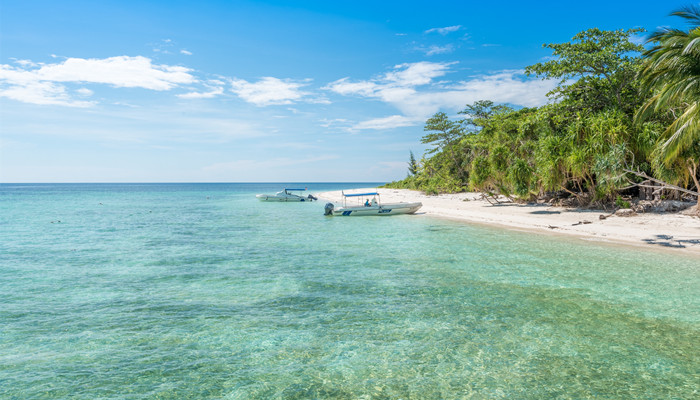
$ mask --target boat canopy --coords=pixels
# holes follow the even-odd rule
[[[286,188],[283,190],[288,191],[304,191],[308,189],[305,188],[301,189],[297,188]]]
[[[377,196],[380,194],[376,192],[371,192],[369,193],[365,193],[351,194],[347,194],[343,193],[343,196],[347,197],[351,197],[370,196]]]

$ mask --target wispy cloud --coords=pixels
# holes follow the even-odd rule
[[[396,65],[394,71],[388,72],[383,79],[391,84],[395,84],[401,86],[414,86],[425,85],[431,82],[433,78],[439,77],[445,75],[449,70],[449,66],[455,63],[416,62],[418,63],[408,63]]]
[[[405,116],[393,116],[375,119],[358,123],[350,129],[385,129],[413,125],[424,116],[422,112],[405,107],[407,100],[416,96],[418,87],[430,84],[434,78],[440,77],[446,74],[453,63],[418,62],[397,65],[390,71],[373,80],[353,82],[346,78],[341,79],[331,83],[323,88],[342,95],[351,95],[376,99],[393,105],[403,111]]]
[[[27,60],[15,60],[15,66],[6,64],[0,65],[0,96],[27,103],[47,105],[59,105],[77,107],[89,107],[97,102],[84,100],[93,93],[90,89],[84,87],[71,91],[71,85],[99,84],[108,85],[115,88],[139,88],[157,91],[167,91],[180,87],[187,87],[191,91],[176,95],[182,99],[201,99],[214,98],[224,94],[226,82],[220,79],[214,80],[199,80],[192,69],[176,65],[154,64],[151,59],[141,56],[119,56],[101,59],[68,58],[58,63],[37,63]],[[272,77],[265,77],[254,83],[241,79],[221,78],[230,83],[231,91],[247,102],[260,106],[290,104],[301,101],[312,103],[328,104],[329,100],[322,96],[314,95],[301,89],[310,84],[311,79],[299,80],[283,79]],[[170,40],[164,40],[163,44],[170,44]]]
[[[85,97],[89,97],[93,95],[95,93],[91,90],[86,88],[81,88],[75,91],[81,96]]]
[[[265,77],[256,82],[251,82],[241,79],[231,79],[230,82],[232,91],[238,95],[241,99],[258,106],[262,106],[286,104],[291,104],[310,94],[301,90],[302,87],[306,86],[311,82],[308,80],[299,81],[287,80],[271,77]]]
[[[347,77],[327,85],[326,89],[342,95],[351,95],[378,100],[388,104],[399,110],[402,114],[368,120],[354,124],[350,130],[387,129],[420,124],[429,116],[442,109],[454,112],[461,109],[467,104],[486,99],[499,103],[510,103],[525,106],[538,106],[547,103],[546,94],[556,85],[557,81],[546,81],[527,78],[521,70],[498,71],[491,74],[473,76],[467,79],[454,82],[433,82],[434,79],[447,74],[454,63],[436,63],[423,62],[412,64],[403,64],[396,66],[393,70],[373,80],[351,82]]]
[[[89,101],[81,101],[73,99],[64,86],[55,84],[51,82],[39,81],[27,81],[20,84],[0,85],[0,96],[21,102],[42,105],[59,105],[75,107],[90,107],[96,103]],[[2,74],[2,68],[0,65],[0,77]]]
[[[178,94],[177,97],[184,99],[202,99],[213,98],[223,94],[225,89],[222,87],[217,87],[205,92],[191,92],[183,94]]]
[[[345,95],[356,95],[369,97],[373,97],[380,87],[378,84],[370,81],[350,82],[348,77],[345,77],[329,84],[323,88],[333,91],[338,94]]]
[[[526,77],[523,70],[505,70],[489,74],[476,76],[458,83],[455,87],[456,94],[463,99],[462,106],[478,100],[488,99],[498,103],[509,103],[529,107],[541,106],[548,102],[546,95],[558,84],[558,80],[540,80]]]
[[[188,55],[192,55],[193,53],[185,49],[181,49],[180,52],[181,54]]]
[[[165,54],[172,54],[172,50],[174,49],[175,45],[174,41],[171,39],[161,39],[159,42],[151,43],[152,49],[154,53]]]
[[[17,68],[10,65],[0,65],[0,96],[23,102],[37,104],[54,104],[83,107],[93,104],[72,99],[65,84],[73,83],[87,84],[104,84],[116,87],[141,88],[158,91],[170,90],[182,84],[189,84],[197,81],[189,69],[181,66],[159,65],[153,64],[149,58],[141,57],[120,56],[101,59],[68,58],[60,63],[48,64],[37,64],[30,62],[21,62]]]
[[[352,82],[346,77],[331,83],[323,88],[342,95],[356,95],[369,97],[388,98],[394,97],[397,94],[405,94],[406,90],[411,91],[413,87],[428,84],[435,78],[445,75],[449,69],[450,63],[417,62],[419,63],[407,63],[394,66],[393,70],[384,74],[377,79],[366,81]]]
[[[320,126],[327,128],[346,128],[351,125],[351,123],[348,119],[342,118],[338,118],[332,119],[324,118],[318,121]]]
[[[425,31],[424,33],[428,34],[431,33],[437,33],[444,36],[452,32],[454,32],[459,30],[463,27],[461,25],[457,25],[455,26],[442,27],[436,28],[432,28]]]
[[[211,79],[204,82],[196,82],[201,84],[200,90],[194,90],[190,92],[182,94],[177,95],[178,98],[187,99],[203,99],[214,98],[224,94],[226,82],[219,79]]]
[[[423,121],[410,118],[400,115],[394,115],[387,117],[373,119],[361,122],[353,126],[351,130],[383,130],[409,126],[413,126]]]
[[[445,54],[450,53],[454,51],[454,46],[450,44],[444,46],[432,45],[426,48],[420,48],[419,50],[423,51],[427,56],[429,56],[439,54]]]
[[[191,70],[181,66],[156,65],[148,58],[141,56],[132,57],[126,56],[119,56],[102,59],[92,59],[70,58],[59,64],[45,65],[38,70],[30,72],[39,80],[58,82],[81,82],[106,84],[119,87],[142,88],[159,91],[169,90],[181,84],[187,84],[195,81],[194,76],[190,74]]]
[[[33,67],[37,67],[40,65],[37,63],[33,62],[30,60],[22,60],[14,59],[14,62],[19,65],[25,68]]]

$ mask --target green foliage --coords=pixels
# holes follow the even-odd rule
[[[625,143],[612,146],[606,153],[597,155],[593,169],[597,180],[596,193],[596,198],[609,200],[618,195],[618,188],[630,184],[624,169],[628,164],[628,159],[630,153]]]
[[[507,170],[510,153],[509,149],[504,145],[497,145],[489,151],[489,162],[493,170],[493,171],[504,172]]]
[[[487,158],[483,156],[478,156],[472,160],[471,167],[470,186],[479,190],[487,190],[488,188],[487,184],[491,175],[491,167],[489,162]]]
[[[628,171],[642,171],[672,184],[687,188],[700,186],[698,179],[700,139],[695,133],[698,129],[697,116],[675,118],[674,112],[682,109],[684,115],[695,112],[700,90],[700,79],[696,79],[700,66],[685,59],[687,65],[693,65],[695,76],[685,70],[685,91],[673,89],[669,94],[663,94],[666,86],[659,87],[663,73],[645,78],[646,90],[657,90],[648,101],[643,97],[636,75],[641,68],[640,47],[628,39],[640,29],[609,31],[591,29],[577,34],[570,43],[544,45],[554,51],[555,59],[528,67],[527,72],[548,79],[560,79],[559,86],[551,93],[559,102],[536,108],[516,109],[484,99],[468,105],[459,113],[463,119],[451,120],[444,112],[438,112],[426,121],[422,143],[433,145],[418,164],[410,152],[409,177],[386,186],[422,190],[430,194],[473,190],[527,200],[551,192],[565,193],[576,198],[581,205],[600,203],[627,205],[621,198],[621,191],[642,180]],[[700,29],[694,28],[695,42],[684,44],[682,56],[697,61],[700,50]],[[660,61],[651,68],[656,56],[646,54],[651,60],[644,65],[643,75],[662,65]],[[667,158],[674,139],[679,140],[673,158]],[[664,35],[656,35],[662,46],[668,46]],[[659,109],[668,106],[677,107],[666,113]],[[660,48],[652,54],[672,54]],[[634,117],[638,107],[645,103],[644,108]],[[683,15],[689,17],[694,8]],[[678,131],[685,137],[678,139]]]
[[[468,104],[459,114],[466,115],[466,117],[458,121],[467,133],[477,133],[483,128],[487,126],[492,116],[509,112],[513,110],[505,105],[495,105],[491,100],[479,100],[472,104]]]
[[[527,161],[522,159],[518,159],[513,162],[508,171],[508,179],[513,185],[513,189],[514,193],[521,197],[527,197],[530,193],[531,185],[533,177],[533,171]]]
[[[447,115],[442,112],[438,112],[426,121],[424,130],[430,132],[421,139],[421,143],[433,145],[435,147],[427,152],[430,154],[445,150],[451,150],[453,146],[457,143],[463,134],[461,127],[457,122],[451,121]]]
[[[574,36],[571,42],[555,44],[545,44],[544,47],[552,49],[555,59],[526,67],[526,74],[539,76],[545,79],[560,79],[560,84],[549,94],[561,101],[572,112],[587,110],[594,112],[610,108],[633,111],[638,103],[636,86],[634,82],[639,66],[639,61],[635,54],[643,51],[643,47],[629,41],[630,35],[644,31],[639,29],[608,31],[593,28],[581,32]]]
[[[631,206],[630,202],[626,201],[625,201],[620,197],[622,196],[617,196],[616,201],[615,199],[615,204],[618,208],[627,209],[631,207]]]
[[[410,175],[413,176],[417,174],[418,170],[418,164],[412,151],[410,151],[410,156],[408,164],[408,170]]]
[[[641,78],[644,88],[652,92],[652,96],[637,113],[637,120],[647,120],[656,113],[669,111],[673,116],[673,121],[666,129],[661,137],[660,150],[666,163],[672,163],[682,151],[691,147],[700,139],[700,6],[689,6],[671,14],[683,18],[692,26],[687,32],[678,29],[662,28],[653,33],[647,41],[656,45],[644,53],[646,61],[641,72]]]

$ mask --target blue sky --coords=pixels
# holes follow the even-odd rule
[[[688,2],[636,1],[471,2],[467,1],[66,1],[0,0],[0,182],[252,182],[389,181],[404,178],[410,150],[420,157],[426,147],[420,143],[425,119],[439,110],[454,115],[468,103],[484,99],[524,106],[541,106],[555,83],[523,76],[523,69],[552,55],[541,44],[567,42],[578,32],[587,28],[622,29],[682,25],[667,14]]]

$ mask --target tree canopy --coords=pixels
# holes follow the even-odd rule
[[[632,41],[632,35],[642,33],[641,29],[606,31],[595,28],[579,32],[569,43],[545,44],[554,53],[551,60],[526,67],[526,73],[546,79],[560,79],[559,84],[549,95],[554,102],[541,107],[517,109],[487,100],[481,100],[468,105],[460,112],[461,118],[453,120],[442,111],[426,120],[422,142],[433,146],[418,163],[411,154],[409,177],[390,186],[418,189],[431,193],[477,190],[489,196],[503,195],[513,199],[564,198],[579,205],[620,203],[620,197],[653,181],[668,193],[697,194],[700,144],[700,7],[689,7],[674,13],[691,23],[690,31],[663,29],[651,34],[648,41],[655,44],[649,51]]]
[[[638,55],[644,50],[642,46],[631,42],[630,36],[644,31],[640,29],[605,31],[593,28],[581,32],[574,36],[571,42],[542,45],[553,50],[554,59],[526,67],[526,73],[548,79],[560,79],[559,85],[550,94],[574,111],[597,111],[612,107],[624,110],[631,103],[636,103],[635,77],[639,68]]]

